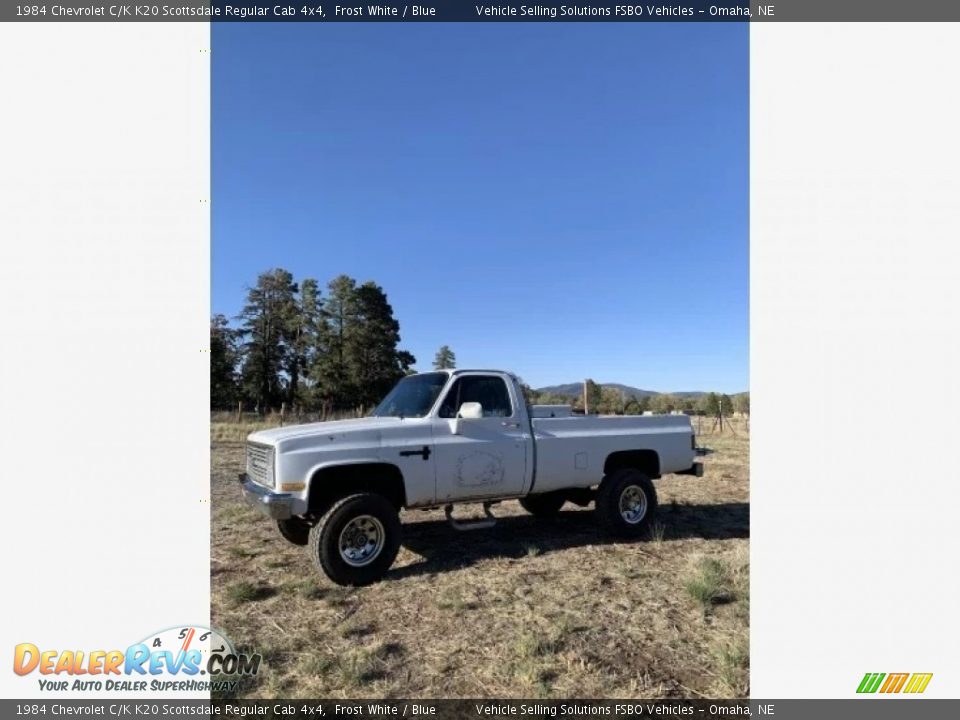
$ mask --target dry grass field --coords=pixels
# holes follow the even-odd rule
[[[493,508],[502,519],[494,529],[457,532],[448,526],[441,511],[403,512],[404,545],[386,580],[362,589],[333,586],[313,565],[303,550],[282,540],[273,523],[243,504],[236,478],[243,465],[243,438],[253,427],[215,422],[212,427],[212,523],[211,556],[212,622],[239,646],[264,656],[259,675],[241,685],[238,697],[389,698],[648,698],[743,697],[749,694],[749,569],[748,438],[741,424],[736,434],[703,434],[698,444],[709,448],[705,477],[668,476],[656,482],[661,510],[649,540],[615,543],[600,533],[591,511],[568,504],[556,520],[536,520],[512,501]]]

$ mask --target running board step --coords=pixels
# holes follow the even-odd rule
[[[455,530],[464,531],[490,528],[496,525],[498,519],[490,512],[491,503],[485,502],[483,506],[485,517],[481,519],[468,521],[459,521],[452,516],[453,505],[446,505],[444,509],[447,521]]]

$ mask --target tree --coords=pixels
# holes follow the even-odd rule
[[[718,417],[720,410],[720,397],[716,392],[711,392],[703,397],[703,404],[702,409],[706,416],[713,417]]]
[[[407,371],[416,360],[411,354],[398,348],[400,340],[399,323],[394,317],[392,308],[382,288],[372,282],[367,282],[355,290],[355,326],[347,334],[345,343],[348,384],[354,391],[351,405],[367,407],[378,403]]]
[[[454,369],[456,366],[456,359],[455,354],[448,345],[442,345],[436,353],[433,363],[433,368],[437,370],[448,369]]]
[[[286,385],[285,397],[288,404],[292,407],[298,403],[302,405],[308,399],[307,394],[301,387],[301,380],[307,380],[306,374],[316,347],[316,338],[322,319],[320,312],[320,294],[317,281],[307,277],[300,285],[299,293],[293,306],[289,311],[284,330],[284,336],[288,346],[288,350],[285,367]]]
[[[732,400],[729,395],[724,394],[721,398],[722,402],[721,406],[721,410],[724,417],[728,417],[733,415],[734,409],[734,404]]]
[[[232,406],[237,401],[239,394],[237,379],[237,372],[239,360],[238,332],[229,326],[227,318],[220,313],[211,317],[210,330],[210,395],[211,409],[225,409]]]
[[[738,413],[744,415],[750,415],[750,395],[748,391],[734,396],[734,410]]]
[[[318,401],[329,409],[351,409],[370,406],[380,401],[397,381],[409,372],[416,359],[409,352],[399,349],[399,324],[382,288],[371,281],[358,287],[355,280],[342,274],[329,283],[326,297],[321,304],[319,323],[310,371],[310,378],[315,388]]]
[[[602,391],[601,386],[591,379],[585,380],[586,392],[586,400],[588,407],[584,409],[591,413],[598,413],[602,400]]]
[[[247,301],[238,318],[241,322],[240,333],[243,340],[243,363],[241,373],[244,394],[262,411],[279,405],[284,398],[284,375],[289,368],[291,327],[297,314],[297,285],[288,271],[279,268],[262,273],[258,277],[256,285],[248,290]]]
[[[320,306],[321,321],[316,340],[316,354],[311,374],[317,388],[319,399],[328,407],[346,408],[351,406],[356,395],[355,388],[351,387],[347,363],[351,333],[355,332],[357,322],[356,281],[345,275],[341,275],[329,282],[327,295]]]
[[[722,413],[724,417],[728,417],[732,415],[734,411],[734,401],[727,395],[722,395],[714,392],[710,392],[700,398],[697,409],[703,412],[706,416],[713,417],[717,417],[720,413],[722,407]]]
[[[677,398],[670,394],[657,394],[650,399],[650,408],[654,413],[661,414],[667,414],[672,412],[678,408],[679,404]]]
[[[598,409],[602,414],[623,414],[626,403],[626,398],[624,393],[620,390],[613,387],[606,386],[601,388],[600,397],[600,403]]]
[[[265,411],[286,402],[292,408],[356,409],[377,403],[401,377],[411,372],[415,357],[400,347],[400,327],[383,289],[371,281],[359,286],[354,279],[342,274],[331,281],[323,298],[316,279],[306,278],[298,285],[287,270],[276,269],[260,274],[254,287],[249,288],[239,330],[231,330],[222,316],[211,319],[211,352],[216,362],[211,368],[211,402],[228,403],[231,369],[236,377],[238,366],[243,398]]]
[[[291,343],[291,355],[287,372],[289,376],[288,394],[288,403],[311,407],[314,403],[315,384],[310,372],[315,363],[319,348],[318,338],[323,322],[321,310],[321,294],[317,280],[307,277],[300,284],[299,300],[294,321],[290,329]]]

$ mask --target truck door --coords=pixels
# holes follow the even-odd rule
[[[452,383],[439,407],[433,428],[437,498],[438,503],[456,502],[464,499],[523,495],[529,472],[527,465],[527,448],[531,439],[518,407],[523,398],[516,398],[514,388],[499,375],[469,374],[460,376]],[[463,403],[480,403],[481,417],[463,418],[458,416]]]

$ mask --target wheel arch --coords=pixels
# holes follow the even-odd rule
[[[314,468],[309,475],[308,498],[308,508],[311,513],[322,513],[340,497],[346,495],[367,492],[376,493],[385,497],[399,510],[407,505],[405,482],[400,468],[392,463],[366,460],[339,462]]]
[[[637,469],[652,479],[661,477],[661,467],[659,454],[655,451],[650,449],[638,449],[633,450],[616,451],[607,456],[604,465],[604,475],[606,476],[620,469],[629,468]]]

